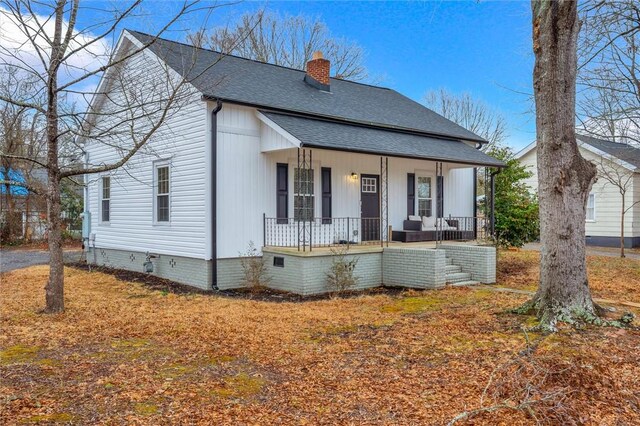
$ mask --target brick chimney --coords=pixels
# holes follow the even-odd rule
[[[330,90],[330,61],[323,58],[322,52],[318,51],[313,53],[312,60],[307,63],[307,68],[304,80],[309,84],[321,90],[328,91]]]

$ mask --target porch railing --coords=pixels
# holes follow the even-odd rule
[[[322,247],[331,247],[368,244],[380,244],[381,232],[381,225],[380,218],[355,218],[351,217],[329,218],[317,218],[302,220],[291,218],[269,218],[264,215],[264,245],[272,247],[296,247],[300,249]]]
[[[459,217],[449,216],[436,220],[436,242],[447,241],[460,241],[485,240],[489,234],[488,231],[488,220],[483,217]]]

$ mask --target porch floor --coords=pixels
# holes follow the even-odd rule
[[[385,247],[403,248],[412,249],[436,249],[436,241],[414,242],[407,243],[390,241],[383,246],[379,243],[364,244],[360,245],[358,244],[350,245],[346,252],[349,254],[371,253],[382,252]],[[346,245],[342,246],[326,247],[314,247],[311,251],[308,246],[304,252],[302,248],[292,247],[283,247],[265,246],[263,250],[273,253],[280,253],[295,256],[309,257],[318,256],[331,256],[333,251],[342,248],[346,248]],[[484,242],[476,240],[472,241],[444,241],[441,243],[449,245],[476,246],[486,245]]]

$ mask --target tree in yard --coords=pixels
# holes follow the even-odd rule
[[[441,115],[489,141],[489,146],[499,144],[505,141],[507,137],[506,120],[500,113],[493,110],[487,105],[482,102],[472,98],[470,94],[466,93],[458,95],[449,92],[444,89],[440,89],[435,91],[431,91],[426,94],[423,101],[426,106]],[[485,146],[485,150],[489,147]]]
[[[536,106],[537,162],[539,186],[540,229],[542,246],[539,288],[533,298],[522,307],[521,311],[535,310],[540,321],[541,328],[550,331],[555,331],[557,322],[594,321],[599,317],[590,292],[587,275],[585,244],[585,226],[587,198],[596,176],[596,167],[580,155],[575,132],[577,53],[577,40],[580,25],[575,1],[558,1],[532,0],[533,48],[535,59],[533,75],[534,94]]]
[[[634,166],[629,167],[624,160],[624,155],[620,158],[607,155],[601,156],[596,165],[598,173],[598,177],[606,182],[606,185],[611,185],[621,194],[620,217],[620,257],[625,258],[625,216],[628,211],[634,208],[640,201],[633,202],[627,206],[627,192],[632,189],[634,181],[634,176],[636,175]],[[634,148],[630,147],[629,156],[633,155],[631,150],[638,151]]]
[[[502,247],[520,247],[529,242],[536,241],[539,235],[539,215],[537,197],[531,193],[529,188],[523,181],[533,175],[521,164],[510,148],[493,145],[486,152],[490,155],[505,162],[506,166],[500,173],[495,176],[495,220],[496,242]]]
[[[331,63],[332,75],[336,78],[358,81],[368,80],[369,76],[363,64],[364,56],[362,48],[356,44],[347,40],[332,37],[324,22],[304,16],[284,16],[263,10],[242,15],[234,26],[217,28],[210,32],[192,33],[191,38],[194,44],[204,46],[216,51],[292,68],[303,70],[315,51],[322,51],[324,55]]]
[[[61,0],[42,2],[23,0],[1,0],[0,5],[0,73],[15,73],[20,79],[33,82],[32,92],[0,93],[0,104],[24,109],[26,116],[41,115],[43,119],[45,154],[41,159],[22,153],[2,153],[3,158],[34,163],[47,171],[48,181],[46,193],[48,216],[48,238],[50,257],[50,271],[46,288],[46,312],[53,313],[64,311],[64,283],[62,249],[61,182],[81,176],[112,171],[125,165],[137,153],[144,150],[148,141],[156,134],[163,123],[194,97],[188,79],[197,78],[200,73],[191,72],[189,63],[184,64],[186,77],[180,77],[160,61],[142,62],[159,37],[194,12],[209,12],[217,6],[201,6],[197,0],[188,0],[172,6],[154,34],[145,38],[146,42],[132,43],[116,51],[116,40],[121,28],[133,19],[139,19],[144,13],[142,0],[112,3],[101,6],[90,4],[81,6],[79,0]],[[119,153],[119,160],[113,163],[95,162],[86,158],[82,162],[82,148],[88,144],[100,144]],[[92,100],[91,108],[79,113],[76,105]]]

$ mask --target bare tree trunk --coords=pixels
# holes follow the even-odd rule
[[[625,252],[625,240],[624,242],[625,234],[624,230],[625,224],[625,206],[626,202],[625,198],[625,194],[622,190],[621,192],[622,200],[621,219],[621,223],[620,242],[621,246],[620,247],[620,255],[621,259],[626,257]]]
[[[575,1],[554,1],[532,0],[533,22],[533,47],[536,59],[533,75],[536,106],[537,146],[541,240],[542,244],[540,282],[539,288],[533,299],[522,308],[535,308],[543,329],[555,331],[557,321],[572,322],[577,319],[596,318],[596,313],[588,284],[585,251],[585,226],[587,198],[596,174],[596,167],[580,155],[575,134],[575,113],[577,54],[577,38],[580,26],[577,14],[577,5]]]
[[[60,172],[58,158],[58,127],[59,123],[58,110],[57,75],[62,54],[61,47],[63,8],[66,1],[60,0],[57,5],[55,23],[55,31],[51,46],[51,57],[47,83],[48,95],[48,102],[46,115],[47,129],[47,154],[48,176],[47,204],[48,208],[48,237],[50,260],[50,267],[49,280],[46,286],[46,302],[45,313],[56,313],[64,311],[64,271],[62,247],[60,184]]]

